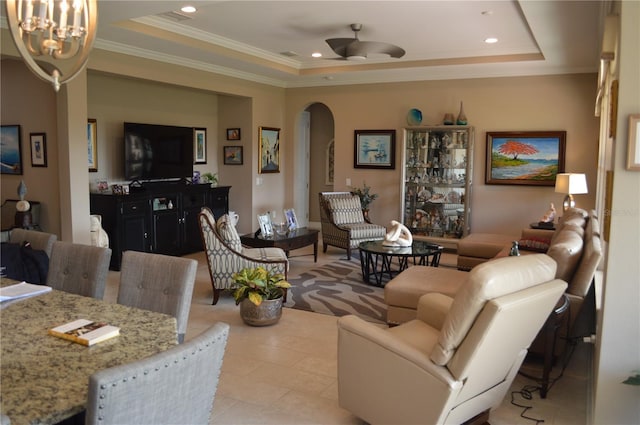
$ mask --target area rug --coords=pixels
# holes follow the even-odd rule
[[[384,301],[384,289],[363,283],[359,260],[357,258],[350,261],[342,260],[329,263],[288,279],[292,286],[289,292],[286,307],[337,316],[352,314],[356,315],[367,321],[379,323],[386,323],[386,305]]]

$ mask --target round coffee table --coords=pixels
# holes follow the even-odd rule
[[[376,286],[382,286],[395,275],[406,269],[409,264],[409,259],[413,259],[412,265],[418,265],[438,267],[443,247],[439,245],[422,241],[414,240],[412,246],[408,247],[391,247],[383,245],[383,241],[366,241],[359,244],[361,267],[364,283],[371,283],[371,277],[374,277]],[[392,268],[394,258],[397,258],[397,268]]]

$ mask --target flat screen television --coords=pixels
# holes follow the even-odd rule
[[[190,178],[193,174],[193,128],[187,127],[147,124],[133,123],[124,122],[125,178],[131,180],[155,180],[185,178]]]

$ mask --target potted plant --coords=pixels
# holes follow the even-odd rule
[[[370,204],[379,196],[376,194],[370,193],[370,186],[366,186],[366,182],[363,182],[363,188],[354,188],[352,192],[353,193],[359,196],[365,218],[368,222],[368,213]]]
[[[212,173],[208,172],[201,175],[202,179],[205,183],[210,183],[211,187],[217,186],[218,182],[218,180],[217,173]]]
[[[236,305],[240,305],[240,313],[243,320],[246,324],[254,326],[267,326],[275,323],[281,318],[283,298],[285,289],[292,286],[284,278],[283,274],[279,273],[273,273],[264,267],[244,268],[239,272],[233,274],[232,278],[235,283],[234,290],[234,297]]]

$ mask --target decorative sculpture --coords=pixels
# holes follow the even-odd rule
[[[553,203],[550,203],[550,207],[544,215],[540,220],[541,223],[553,223],[555,219],[556,213],[556,211]]]
[[[391,227],[390,231],[386,233],[385,238],[382,244],[385,246],[396,247],[406,247],[411,246],[413,240],[412,235],[407,227],[401,223],[395,220],[391,220]]]

